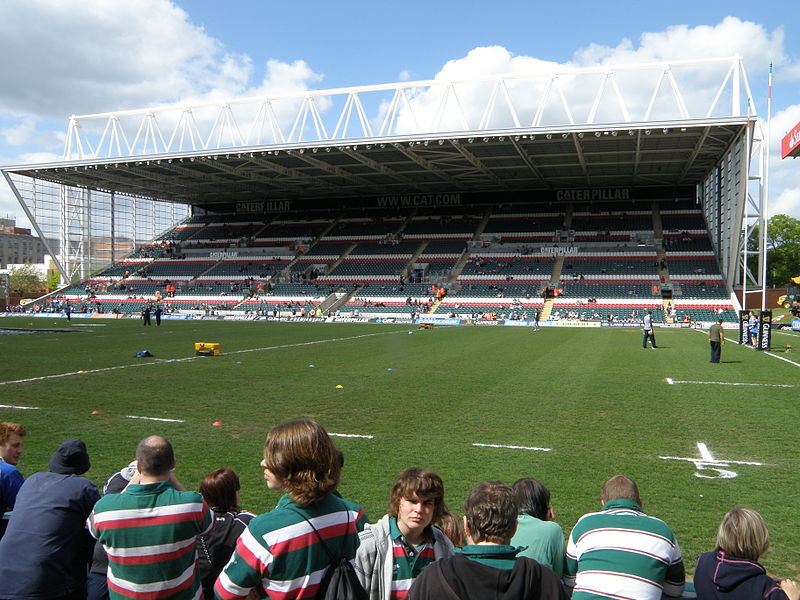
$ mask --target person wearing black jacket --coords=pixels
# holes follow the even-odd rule
[[[465,531],[468,544],[457,555],[434,562],[419,575],[410,589],[408,600],[567,600],[568,596],[561,582],[552,570],[532,559],[516,556],[523,549],[509,545],[517,526],[518,505],[512,488],[499,482],[483,482],[473,489],[465,504]]]
[[[197,543],[198,566],[197,574],[201,581],[204,596],[206,600],[214,600],[214,585],[218,576],[229,560],[235,548],[237,540],[255,515],[239,509],[239,498],[240,482],[237,474],[232,469],[218,469],[208,474],[201,482],[199,490],[214,514],[214,528],[206,534],[198,536]]]

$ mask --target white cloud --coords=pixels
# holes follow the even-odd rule
[[[770,33],[761,25],[729,16],[716,25],[691,27],[684,25],[672,26],[661,32],[648,32],[641,34],[638,45],[625,38],[615,47],[591,44],[575,52],[572,61],[576,66],[628,64],[666,60],[693,60],[699,57],[712,58],[742,55],[751,68],[765,67],[771,62],[782,64],[787,60],[783,52],[784,32],[779,28]]]
[[[475,48],[463,57],[448,61],[433,78],[438,81],[447,82],[505,75],[543,76],[539,81],[524,84],[509,81],[508,89],[522,125],[531,124],[550,74],[575,68],[606,67],[705,58],[723,58],[743,55],[746,69],[756,75],[765,74],[770,61],[783,66],[782,77],[789,79],[800,74],[800,68],[785,56],[783,29],[768,31],[762,25],[728,16],[717,25],[692,27],[677,25],[660,32],[643,33],[637,43],[624,38],[615,47],[592,44],[577,50],[570,61],[560,64],[511,53],[501,46]],[[418,127],[442,131],[462,127],[465,120],[470,128],[480,123],[492,89],[491,85],[462,85],[454,86],[459,101],[448,97],[441,117],[445,87],[433,88],[418,94],[412,101],[413,115],[406,109],[398,120],[398,132],[410,132]],[[659,69],[649,71],[615,71],[615,79],[632,120],[666,120],[680,117],[668,83],[662,82],[653,110],[647,113],[651,98],[661,76]],[[672,72],[690,116],[701,117],[707,114],[731,63],[719,65],[676,69]],[[604,76],[599,72],[591,75],[560,76],[555,85],[563,91],[575,122],[586,122]],[[623,120],[623,113],[611,88],[607,84],[593,122],[610,122]],[[554,93],[543,114],[542,124],[567,124],[570,118]],[[494,126],[512,126],[510,113],[495,115]],[[723,95],[717,102],[715,114],[730,106],[730,98]]]
[[[197,93],[211,93],[221,88],[236,94],[245,87],[252,71],[249,57],[228,53],[219,42],[189,22],[186,13],[166,0],[138,0],[134,2],[109,2],[105,0],[6,0],[0,4],[0,55],[14,58],[4,60],[2,72],[4,84],[0,90],[0,108],[19,114],[62,118],[67,115],[140,107]]]
[[[781,140],[800,120],[800,104],[795,104],[774,114],[771,120],[771,133],[769,179],[769,203],[768,210],[770,215],[779,214],[787,214],[796,218],[800,218],[800,160],[791,158],[781,159]]]
[[[791,188],[784,188],[775,196],[770,199],[769,210],[770,217],[777,214],[785,214],[800,219],[800,187],[795,187]],[[800,165],[796,165],[795,170],[800,169]]]
[[[398,75],[398,80],[401,81],[409,81],[411,78],[411,74],[409,70],[402,70]]]

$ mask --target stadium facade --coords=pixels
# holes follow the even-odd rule
[[[301,215],[310,207],[358,206],[384,208],[525,202],[591,202],[612,198],[692,199],[702,210],[727,288],[763,285],[764,242],[752,233],[766,220],[766,144],[741,57],[554,70],[458,81],[432,80],[325,90],[70,117],[63,159],[51,163],[3,167],[3,175],[61,270],[64,281],[82,280],[193,213],[228,212]],[[749,254],[758,256],[758,269],[748,270]]]

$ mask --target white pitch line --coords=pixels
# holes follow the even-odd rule
[[[145,420],[164,422],[182,423],[186,421],[183,420],[173,419],[161,418],[141,416],[135,416],[129,415],[125,417],[127,418]]]
[[[700,462],[706,464],[706,463],[727,466],[733,464],[742,465],[765,466],[773,466],[766,463],[747,461],[725,460],[719,460],[715,459],[711,461],[707,461],[702,459],[681,457],[665,456],[659,456],[660,459],[668,460],[672,460],[696,463]]]
[[[355,438],[374,439],[374,435],[351,434],[329,433],[329,436],[335,437],[350,438]]]
[[[705,443],[699,442],[697,445],[699,451],[702,459],[707,462],[715,462],[713,456]]]
[[[480,447],[497,448],[512,449],[516,449],[536,451],[541,451],[548,452],[553,450],[551,448],[535,447],[531,447],[511,445],[486,444],[480,443],[473,443],[472,446]]]
[[[778,355],[772,352],[767,351],[765,354],[784,361],[796,366],[800,367],[800,363],[790,360],[784,357]]]
[[[40,410],[40,407],[16,406],[18,405],[0,405],[0,408],[16,409],[21,410]]]
[[[159,365],[174,362],[186,362],[201,359],[206,359],[210,357],[196,356],[191,356],[182,358],[162,359],[150,362],[143,362],[82,371],[78,371],[7,381],[0,381],[0,386],[31,382],[52,379],[71,376],[97,373],[122,369]],[[374,333],[354,336],[319,340],[299,343],[231,351],[223,354],[228,355],[305,346],[350,340],[392,334],[405,333],[405,330]]]
[[[800,385],[795,384],[783,384],[761,383],[733,382],[698,381],[680,380],[675,380],[671,378],[666,378],[666,382],[671,385],[680,384],[714,385],[739,386],[764,387],[798,388]]]
[[[784,330],[775,330],[773,333],[784,335],[792,337],[800,337],[800,333],[794,333],[795,330],[788,331]]]

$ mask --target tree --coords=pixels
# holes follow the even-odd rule
[[[46,290],[46,283],[44,278],[36,267],[32,265],[25,265],[13,268],[9,271],[10,279],[11,292],[23,296],[27,296],[42,293]]]
[[[769,219],[767,225],[767,286],[782,288],[789,284],[791,278],[800,275],[800,220],[784,214],[778,214]],[[757,226],[748,240],[748,248],[755,251],[758,246],[757,241],[760,234]],[[748,262],[754,273],[757,268],[757,260],[755,256],[751,256]]]
[[[47,272],[46,285],[48,291],[53,291],[60,287],[61,276],[59,271],[55,270],[50,270]]]

